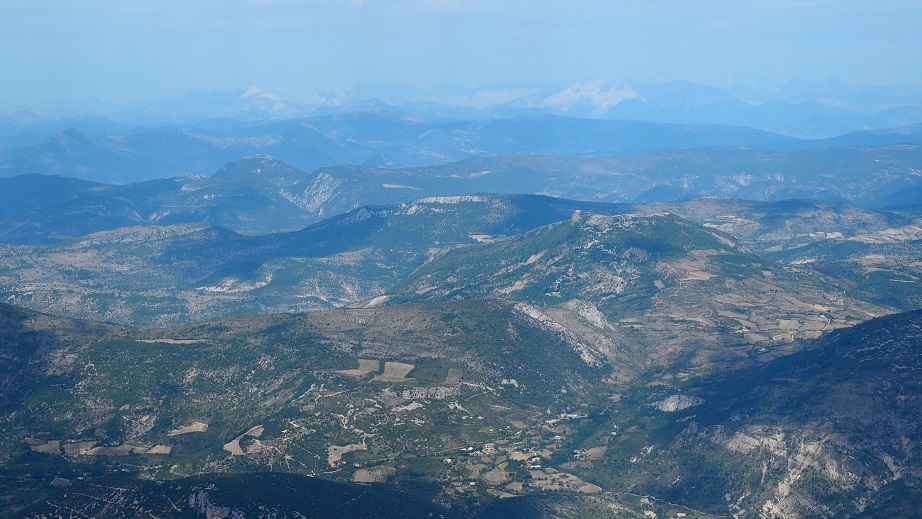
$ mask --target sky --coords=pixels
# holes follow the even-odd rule
[[[795,78],[836,79],[861,85],[922,85],[922,2],[915,0],[530,0],[80,0],[2,0],[0,10],[0,113],[53,100],[96,100],[123,105],[135,105],[178,95],[189,89],[231,90],[257,86],[303,100],[320,91],[393,91],[399,87],[423,91],[526,87],[540,82],[565,84],[593,80],[624,81],[661,81],[677,79],[722,86],[757,81],[778,84]]]

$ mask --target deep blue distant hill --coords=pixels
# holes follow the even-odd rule
[[[598,157],[578,157],[521,153],[472,158],[433,166],[404,168],[343,165],[324,167],[308,172],[266,154],[253,155],[225,163],[210,176],[190,175],[120,185],[95,183],[58,176],[33,174],[0,180],[0,243],[48,244],[98,231],[141,224],[208,223],[249,235],[298,230],[314,222],[365,206],[407,203],[429,197],[472,195],[478,193],[539,194],[585,201],[616,203],[672,201],[714,196],[769,201],[804,199],[843,203],[865,207],[899,207],[917,205],[922,188],[922,178],[915,173],[922,167],[922,147],[913,144],[878,147],[835,147],[781,153],[743,147],[674,149],[637,155]],[[376,158],[388,162],[392,154],[377,152]]]

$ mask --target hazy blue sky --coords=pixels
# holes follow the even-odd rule
[[[472,87],[556,81],[686,79],[702,83],[725,84],[756,78],[779,82],[792,78],[836,78],[852,82],[884,85],[922,82],[922,3],[918,0],[643,0],[493,1],[469,0],[2,0],[0,10],[0,112],[54,98],[77,99],[91,97],[118,103],[135,103],[163,98],[194,88],[225,90],[256,85],[302,99],[319,90],[349,90],[364,84],[452,85]]]

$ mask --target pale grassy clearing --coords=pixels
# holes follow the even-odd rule
[[[897,228],[890,228],[869,233],[857,235],[847,239],[853,241],[857,241],[862,243],[877,244],[886,244],[896,242],[900,242],[913,241],[922,239],[922,226],[916,224]]]
[[[101,446],[90,449],[86,454],[93,456],[125,456],[133,453],[138,454],[144,454],[148,449],[147,447],[126,444],[122,444],[114,447],[107,447]]]
[[[93,441],[85,441],[81,442],[69,443],[63,445],[63,449],[66,456],[79,456],[88,454],[90,450],[96,446],[97,442]]]
[[[549,468],[544,471],[540,470],[530,470],[529,472],[532,477],[529,483],[531,487],[539,489],[543,491],[567,491],[585,493],[597,493],[603,490],[596,485],[586,482],[575,475],[563,472],[559,472],[554,469]]]
[[[361,483],[381,483],[385,482],[397,472],[393,467],[382,466],[369,469],[360,469],[355,472],[352,477],[353,481]]]
[[[495,468],[483,474],[483,478],[488,484],[497,485],[504,483],[508,478],[508,474],[506,470],[508,463],[502,463]]]
[[[689,256],[667,262],[667,264],[678,272],[685,272],[685,277],[681,280],[709,280],[715,276],[707,270],[710,263],[709,257],[719,253],[719,251],[713,250],[697,250],[689,252]]]
[[[60,442],[59,440],[52,440],[45,443],[37,445],[31,445],[30,447],[32,451],[48,454],[54,454],[58,455],[62,454]]]
[[[192,433],[203,432],[207,431],[208,427],[208,423],[196,421],[195,420],[192,424],[175,429],[170,431],[167,436],[170,437],[186,434]]]
[[[377,373],[380,368],[380,361],[372,359],[358,359],[358,369],[340,370],[336,370],[336,373],[357,377],[361,377],[366,376],[371,373]]]
[[[258,438],[263,434],[264,430],[263,425],[258,425],[251,428],[228,443],[224,444],[223,449],[229,452],[234,456],[239,456],[245,454],[239,442],[245,437],[250,436],[254,438]]]
[[[782,331],[798,330],[801,326],[799,321],[795,319],[780,319],[778,323],[778,329]]]
[[[711,279],[716,276],[712,274],[704,271],[689,271],[684,278],[681,278],[681,281],[706,281]]]
[[[341,461],[342,456],[350,452],[362,450],[367,450],[367,446],[363,443],[359,444],[352,444],[341,446],[332,445],[328,447],[328,462],[331,467],[336,467]]]
[[[414,369],[415,365],[406,363],[396,362],[385,362],[383,374],[375,377],[374,380],[389,382],[403,382],[411,380],[405,377]]]
[[[223,445],[223,450],[230,452],[232,456],[241,456],[245,454],[241,447],[239,442],[242,437],[241,436]]]
[[[585,458],[595,460],[602,459],[607,451],[608,447],[606,446],[601,446],[597,447],[591,448],[585,451]]]

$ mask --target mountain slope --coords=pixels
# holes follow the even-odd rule
[[[53,516],[65,511],[76,516],[103,518],[160,517],[193,518],[206,517],[338,517],[342,518],[409,519],[420,517],[447,518],[456,516],[447,510],[388,488],[339,483],[291,474],[260,473],[237,475],[212,475],[183,478],[165,483],[112,477],[68,487],[57,495],[8,517],[33,518]]]
[[[687,214],[709,225],[738,232],[748,246],[759,249],[759,243],[795,247],[832,236],[829,215],[847,210],[839,207],[818,208],[810,203],[785,220],[786,205],[711,200],[649,207],[572,201],[540,196],[475,195],[460,197],[433,197],[398,206],[363,208],[292,233],[247,237],[199,224],[138,227],[109,231],[48,248],[0,246],[0,292],[5,300],[66,315],[103,318],[109,321],[149,325],[173,324],[233,313],[297,311],[357,304],[385,294],[425,262],[456,246],[492,242],[567,219],[577,210],[608,214],[660,212],[665,209]],[[776,283],[763,272],[774,272],[807,280],[802,286],[824,296],[810,303],[826,307],[841,292],[857,286],[844,278],[842,287],[820,290],[806,267],[793,265],[781,271],[758,257],[738,260],[747,267],[733,276],[745,275],[756,301],[763,301],[758,282]],[[672,292],[666,289],[691,272],[719,264],[727,255],[718,248],[703,247],[688,264],[672,261],[670,274],[648,279],[647,287],[634,295],[638,301]],[[833,227],[852,234],[913,221],[905,216],[852,209],[848,214],[863,215],[860,228]],[[709,281],[697,273],[693,283],[678,283],[689,297],[710,290],[726,291],[730,278],[714,270]],[[513,241],[492,246],[496,255],[525,253],[506,249],[522,242],[531,252],[520,258],[521,262],[542,251],[541,244]],[[650,236],[648,240],[680,238],[686,231],[713,242],[721,234],[681,224],[676,235]],[[777,325],[745,323],[754,336],[781,335]],[[507,273],[507,278],[546,266],[553,257],[547,253],[526,269]],[[531,302],[554,304],[566,302],[566,297],[545,296],[538,291]],[[812,325],[801,319],[795,330],[816,332]],[[905,298],[885,301],[900,308],[912,301]],[[719,310],[741,316],[740,308],[728,306]],[[866,318],[858,310],[843,323]],[[586,256],[581,264],[609,257],[603,252],[599,258]],[[803,292],[799,287],[787,287],[782,290],[792,294]],[[469,258],[464,267],[479,264],[481,258]],[[516,297],[515,293],[488,292],[495,296]],[[727,220],[727,214],[739,214],[739,220]],[[662,289],[650,284],[658,279],[664,284]],[[580,298],[576,290],[571,288],[568,296]],[[888,227],[873,232],[888,233]]]
[[[549,116],[469,121],[432,122],[410,113],[390,110],[313,117],[258,124],[218,118],[193,126],[142,128],[123,126],[79,129],[72,127],[49,136],[43,141],[26,147],[7,149],[0,156],[0,175],[11,176],[34,173],[51,174],[119,184],[179,175],[208,173],[236,157],[269,153],[305,171],[344,163],[361,164],[383,153],[396,165],[406,167],[430,165],[480,156],[524,152],[576,155],[613,155],[689,146],[750,146],[774,149],[795,149],[804,144],[797,139],[743,127],[669,125],[653,123],[606,121]]]
[[[616,157],[569,157],[522,153],[470,159],[436,166],[398,169],[378,169],[341,166],[323,169],[323,174],[339,185],[348,186],[326,201],[326,214],[332,214],[368,203],[397,203],[424,196],[466,195],[478,192],[537,193],[582,200],[644,203],[717,196],[766,201],[779,201],[787,199],[812,199],[870,207],[894,206],[893,200],[922,186],[915,172],[922,163],[922,148],[915,145],[881,147],[813,149],[784,153],[748,148],[677,149]]]
[[[158,209],[147,217],[149,223],[175,223],[206,222],[246,234],[260,234],[298,229],[317,219],[309,210],[308,194],[306,189],[300,186],[309,182],[310,175],[265,155],[249,156],[225,165],[210,177],[192,178],[168,199],[162,199]]]
[[[52,175],[42,175],[32,174],[0,179],[0,218],[8,218],[31,211],[48,208],[60,203],[73,199],[91,189],[100,185],[75,178],[64,178]]]
[[[730,367],[797,350],[805,339],[815,339],[831,329],[849,326],[888,311],[849,296],[827,278],[811,272],[775,264],[737,250],[729,237],[672,215],[641,215],[603,216],[577,211],[569,221],[556,223],[505,240],[455,248],[434,257],[391,291],[387,303],[502,297],[543,307],[541,312],[585,338],[606,346],[615,363],[626,367],[622,376],[629,380],[641,370],[658,365],[661,377],[701,375],[718,366]]]
[[[713,250],[715,255],[728,250],[729,237],[709,233],[688,222],[667,214],[650,216],[628,215],[609,217],[576,211],[569,220],[548,226],[507,240],[449,251],[425,265],[397,288],[398,292],[448,300],[496,296],[502,294],[548,304],[582,295],[606,307],[630,305],[625,289],[629,281],[645,294],[655,289],[653,281],[647,280],[633,262],[656,261],[682,257],[694,250]],[[596,276],[591,273],[597,269],[612,269]]]
[[[297,230],[320,219],[348,212],[363,206],[398,204],[435,196],[462,196],[485,192],[526,194],[535,193],[595,202],[656,202],[718,196],[773,201],[795,198],[821,200],[876,208],[913,202],[912,193],[922,188],[917,172],[922,160],[922,148],[916,145],[886,147],[815,149],[792,153],[774,153],[750,148],[684,149],[621,157],[567,157],[523,153],[477,158],[434,166],[392,169],[350,165],[326,167],[307,173],[262,153],[224,164],[212,177],[190,176],[124,185],[65,185],[63,179],[51,183],[43,177],[27,176],[3,182],[23,194],[25,200],[15,200],[0,216],[0,238],[24,244],[51,244],[67,236],[83,235],[127,224],[122,211],[110,209],[116,205],[137,213],[131,215],[135,223],[213,223],[248,235]],[[46,184],[50,192],[47,200],[34,195]]]
[[[693,387],[674,385],[658,391],[639,390],[622,401],[626,412],[600,429],[590,443],[608,437],[605,456],[576,472],[612,490],[651,494],[658,498],[718,514],[732,514],[744,517],[892,517],[913,514],[918,502],[922,466],[916,453],[922,437],[922,407],[918,372],[922,367],[922,312],[911,312],[876,319],[829,335],[813,347],[741,372],[722,375],[717,380]],[[661,398],[672,393],[673,406],[665,406]]]
[[[434,198],[389,208],[365,208],[309,226],[299,232],[251,237],[200,224],[134,227],[100,233],[50,247],[0,246],[0,285],[6,301],[73,316],[102,318],[109,321],[151,325],[173,324],[233,313],[306,310],[353,304],[379,296],[441,248],[514,234],[569,217],[576,208],[619,213],[624,207],[538,197],[480,195],[460,198]]]
[[[373,155],[376,150],[330,138],[307,126],[296,122],[270,135],[265,135],[263,127],[237,123],[232,125],[232,134],[213,128],[166,127],[160,128],[120,128],[109,131],[84,133],[72,127],[29,147],[7,150],[0,154],[0,174],[5,177],[27,174],[49,174],[115,184],[124,184],[182,175],[211,173],[223,164],[244,156],[269,153],[276,154],[304,169],[310,170],[335,164],[360,162]]]
[[[3,405],[0,489],[27,498],[29,492],[48,491],[49,478],[92,478],[108,473],[169,479],[208,472],[286,471],[344,481],[393,483],[441,503],[475,508],[510,482],[504,472],[522,470],[526,457],[549,457],[577,430],[561,425],[549,436],[544,428],[546,417],[587,412],[591,403],[605,400],[610,365],[592,349],[531,315],[519,305],[497,300],[285,315],[235,317],[178,328],[143,330],[92,325],[63,320],[32,321],[24,328],[59,340],[42,350],[32,349],[20,355],[31,369],[7,384],[17,396]],[[0,304],[0,315],[21,316],[23,311]],[[574,477],[568,485],[578,489],[587,484]],[[472,477],[481,483],[474,489],[467,483]]]
[[[0,169],[5,177],[26,174],[47,174],[81,178],[90,181],[120,184],[203,171],[199,168],[213,169],[211,164],[229,160],[239,155],[233,150],[223,149],[208,140],[179,129],[163,129],[132,131],[126,135],[114,137],[109,135],[90,136],[74,128],[70,128],[56,134],[44,142],[22,149],[6,151],[0,161]]]
[[[216,320],[180,328],[139,330],[57,319],[0,305],[6,329],[17,330],[3,346],[6,356],[24,339],[18,357],[30,368],[5,386],[19,396],[3,405],[2,488],[14,506],[51,493],[51,501],[32,510],[37,514],[59,506],[98,507],[95,496],[142,509],[169,504],[160,496],[182,497],[197,512],[204,489],[212,506],[231,508],[320,506],[323,496],[301,504],[294,492],[349,495],[351,488],[275,475],[205,476],[168,481],[202,471],[240,473],[284,470],[342,481],[386,481],[405,492],[446,505],[460,515],[471,516],[498,497],[528,496],[556,490],[564,495],[544,494],[534,506],[510,508],[550,514],[555,510],[613,510],[632,518],[645,512],[779,517],[906,516],[918,505],[921,468],[917,454],[922,418],[918,372],[922,367],[922,311],[888,316],[835,332],[804,351],[735,371],[723,371],[704,378],[656,378],[656,366],[629,386],[617,383],[618,371],[589,344],[582,343],[527,306],[497,301],[474,301]],[[90,499],[61,501],[47,484],[55,476],[58,485]],[[169,480],[159,484],[132,481],[136,475]],[[367,491],[386,500],[394,486]],[[28,346],[29,337],[46,337],[43,348]],[[97,479],[105,473],[120,473],[119,479]],[[355,506],[372,505],[356,495]],[[248,495],[243,487],[267,490]]]

